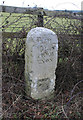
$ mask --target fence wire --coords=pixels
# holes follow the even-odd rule
[[[48,28],[52,30],[57,34],[59,43],[58,59],[58,63],[60,66],[60,71],[56,70],[63,76],[64,74],[64,72],[62,72],[62,69],[66,69],[67,64],[68,66],[68,68],[70,68],[74,71],[76,75],[76,80],[81,79],[81,72],[80,63],[82,62],[81,59],[81,20],[69,18],[63,17],[47,16],[43,16],[43,27],[44,27]],[[25,49],[25,45],[26,37],[29,31],[33,28],[37,27],[38,25],[38,17],[37,15],[25,14],[10,13],[6,13],[2,12],[1,14],[2,20],[2,22],[0,26],[0,30],[2,31],[3,43],[2,45],[3,51],[2,50],[3,60],[6,56],[6,58],[10,58],[15,60],[19,59],[23,59],[24,61]],[[68,69],[67,73],[69,74],[70,72],[69,79],[71,79],[71,73],[70,69]],[[60,78],[62,82],[63,77],[61,77]],[[79,75],[76,74],[79,73]],[[61,70],[61,74],[60,72]],[[74,76],[74,73],[73,74]]]

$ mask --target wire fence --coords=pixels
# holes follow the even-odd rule
[[[54,31],[57,35],[59,40],[59,44],[58,61],[59,65],[64,63],[69,65],[71,62],[72,69],[76,70],[76,77],[77,75],[77,68],[76,68],[77,66],[79,70],[81,59],[80,60],[81,56],[81,30],[82,32],[81,22],[82,16],[80,12],[76,13],[71,12],[67,11],[53,11],[45,10],[41,8],[29,8],[29,9],[13,7],[4,6],[0,6],[2,7],[2,11],[0,15],[1,19],[2,17],[2,22],[0,26],[0,31],[2,31],[2,45],[3,51],[2,49],[3,60],[6,56],[7,59],[7,57],[15,60],[17,57],[17,59],[22,58],[24,59],[25,49],[25,44],[27,33],[33,28],[38,27],[36,26],[44,27],[48,28]]]

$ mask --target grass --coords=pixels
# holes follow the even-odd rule
[[[13,14],[7,13],[1,13],[2,22],[0,26],[0,27],[4,27],[0,29],[0,32],[3,28],[3,31],[8,32],[16,32],[18,33],[20,31],[19,35],[20,34],[24,34],[24,32],[27,33],[29,32],[31,28],[33,28],[37,26],[37,16],[35,15],[24,14],[20,14],[12,13]],[[52,17],[48,17],[44,16],[44,27],[46,27],[52,30],[58,34],[61,34],[59,33],[64,34],[64,33],[67,34],[76,35],[80,34],[81,28],[80,29],[81,25],[81,21],[74,19],[63,18],[59,18],[57,17],[52,19]],[[8,41],[6,46],[4,46],[8,49],[10,49],[11,53],[15,53],[13,52],[15,51],[19,48],[15,48],[17,47],[17,43],[20,47],[20,43],[24,40],[23,38],[18,40],[19,39],[13,38],[12,39],[8,38],[6,40],[6,35],[4,40],[3,38],[4,41],[2,42],[7,41]],[[23,54],[24,49],[22,48],[18,51],[16,51],[20,53],[20,55]],[[80,45],[78,44],[77,44],[78,46]],[[10,46],[11,43],[11,48]],[[60,60],[61,62],[61,59]]]
[[[64,85],[65,88],[66,85],[66,88],[63,92],[61,91],[57,94],[58,87],[56,87],[55,95],[54,97],[49,99],[50,100],[35,100],[30,97],[31,96],[26,96],[25,86],[24,69],[25,64],[24,59],[18,59],[14,61],[6,56],[5,60],[4,58],[3,61],[3,98],[3,118],[7,118],[24,119],[31,119],[36,118],[34,119],[39,119],[41,118],[42,120],[47,119],[54,119],[58,118],[59,119],[66,118],[73,119],[71,118],[81,119],[82,117],[82,104],[81,104],[83,99],[82,96],[82,92],[81,92],[82,86],[79,85],[82,85],[82,81],[80,81],[74,85],[73,82],[73,74],[75,75],[72,70],[68,71],[68,70],[70,66],[70,61],[62,61],[60,60],[58,64],[58,71],[56,71],[58,82],[56,79],[56,83],[60,85],[61,84],[60,79],[67,80],[67,84]],[[72,89],[67,88],[72,85]],[[70,78],[67,77],[70,75]],[[80,92],[81,94],[77,94]],[[63,87],[63,86],[61,87],[62,89]],[[73,73],[72,75],[71,72]],[[66,78],[64,77],[67,76]],[[64,68],[65,66],[65,70]],[[67,74],[66,72],[67,70]],[[78,73],[77,75],[79,75]],[[72,80],[72,83],[71,82]],[[70,85],[69,84],[70,82]]]
[[[28,15],[21,14],[17,14],[13,13],[10,15],[10,13],[1,13],[2,21],[1,26],[5,26],[5,32],[12,32],[10,31],[15,32],[19,31],[25,26],[26,26],[30,27],[31,23],[33,23],[33,20],[37,17],[35,16],[30,15],[26,14]],[[25,27],[25,28],[26,28],[27,27]]]
[[[77,118],[77,119],[82,117],[82,110],[83,106],[81,105],[82,99],[82,94],[77,95],[77,93],[81,92],[82,88],[82,82],[75,84],[78,80],[81,80],[80,67],[80,61],[81,63],[80,56],[80,44],[77,42],[81,40],[80,39],[76,39],[71,36],[64,35],[62,36],[58,36],[59,40],[59,51],[58,66],[56,72],[57,77],[56,82],[56,86],[55,97],[51,99],[46,101],[44,100],[39,100],[37,101],[28,96],[25,95],[25,84],[24,71],[24,67],[25,63],[24,62],[24,58],[19,58],[15,56],[17,52],[21,55],[24,54],[25,44],[25,42],[26,38],[6,38],[6,36],[3,40],[3,55],[5,54],[6,58],[5,59],[3,58],[3,86],[3,117],[6,118],[16,118],[14,119],[23,118],[29,119],[36,118],[46,119],[65,118]],[[2,13],[2,26],[9,24],[8,27],[4,28],[6,32],[19,32],[23,27],[28,30],[25,31],[27,32],[32,28],[38,26],[33,23],[37,22],[37,16],[28,15],[20,14],[16,14]],[[59,34],[65,32],[63,33],[70,34],[80,34],[80,28],[81,24],[79,20],[75,20],[66,18],[57,18],[57,17],[53,19],[50,17],[44,17],[44,26],[48,28]],[[9,54],[14,55],[14,60],[8,56]],[[61,87],[60,88],[59,92],[57,92],[59,87]],[[73,90],[72,97],[71,95],[71,91]],[[14,21],[20,18],[17,22]],[[11,22],[15,22],[14,24]],[[9,16],[9,18],[6,17]],[[59,85],[61,85],[63,86],[59,86]],[[64,84],[61,83],[63,82]],[[58,87],[57,86],[58,83]]]
[[[17,32],[21,30],[23,28],[27,29],[28,28],[31,26],[32,23],[34,28],[35,27],[34,24],[37,23],[37,17],[36,15],[22,14],[18,14],[12,13],[10,16],[10,13],[1,13],[2,21],[1,26],[5,27],[3,28],[5,31],[6,32],[12,32],[10,31],[15,32]],[[81,26],[81,21],[79,20],[73,19],[63,18],[59,18],[57,17],[52,19],[52,17],[48,17],[44,16],[44,26],[49,28],[49,26],[53,28],[54,29],[56,29],[56,33],[58,31],[65,32],[66,29],[67,31],[67,33],[72,34],[79,34],[79,30],[77,31],[78,26]],[[47,23],[49,24],[46,24]],[[74,27],[75,26],[77,27]]]

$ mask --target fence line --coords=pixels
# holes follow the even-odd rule
[[[6,6],[0,5],[0,12],[16,13],[30,14],[35,15],[39,15],[48,16],[53,17],[51,16],[58,17],[63,17],[72,19],[76,19],[81,20],[82,18],[82,16],[77,14],[78,13],[75,13],[67,11],[60,11],[54,10],[54,11],[46,9],[41,8],[39,7],[40,8],[32,7],[34,8],[28,7],[20,7]]]
[[[11,14],[5,19],[8,19],[11,15],[13,13],[29,14],[33,15],[37,15],[38,17],[36,25],[39,27],[42,27],[46,25],[47,23],[48,25],[48,22],[57,17],[64,18],[74,19],[81,20],[82,18],[81,14],[71,12],[67,11],[55,11],[55,10],[53,11],[45,9],[38,7],[40,8],[32,7],[34,8],[28,7],[18,7],[8,6],[0,5],[0,12],[6,12]],[[5,26],[3,25],[2,24],[1,28],[3,32],[2,33],[3,37],[10,38],[14,37],[14,38],[16,37],[21,38],[25,38],[27,33],[26,31],[22,30],[18,32],[11,32],[13,31],[9,32],[5,32],[4,29],[5,28],[6,28],[10,25],[14,24],[14,22],[17,22],[19,20],[21,20],[19,19],[25,16],[22,16],[17,19],[17,21],[11,22],[10,24],[6,24]],[[44,20],[43,17],[46,16],[53,17],[44,24]],[[81,36],[79,35],[75,35],[77,36],[73,36],[78,38]]]

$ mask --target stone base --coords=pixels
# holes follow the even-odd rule
[[[55,85],[55,79],[50,78],[52,79],[49,78],[39,79],[33,79],[32,81],[29,74],[25,74],[26,78],[28,78],[28,80],[26,79],[27,80],[26,83],[26,89],[27,93],[26,91],[27,95],[30,95],[32,98],[37,99],[41,99],[48,98],[53,94]],[[55,78],[54,76],[53,78]]]

